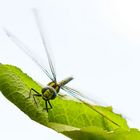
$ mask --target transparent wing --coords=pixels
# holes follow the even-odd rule
[[[38,29],[40,34],[43,45],[46,53],[46,55],[48,59],[49,64],[51,71],[51,72],[53,76],[54,81],[56,81],[56,74],[53,62],[52,61],[51,57],[48,50],[46,39],[45,40],[46,37],[44,33],[44,30],[42,25],[40,21],[42,20],[39,19],[39,15],[37,9],[33,9],[33,13],[35,18]]]
[[[100,103],[102,102],[92,99],[92,100],[88,97],[83,94],[77,90],[67,86],[64,86],[62,87],[69,91],[75,94],[75,96],[78,96],[79,98],[79,96],[83,98],[88,100],[88,102],[89,100],[91,104],[94,105],[102,105],[106,106],[106,104],[104,103]],[[97,97],[96,98],[97,100]]]
[[[85,97],[87,96],[85,96],[79,92],[78,91],[66,86],[62,86],[61,89],[62,89],[72,96],[86,105],[95,111],[108,120],[114,124],[118,126],[119,126],[119,125],[107,116],[101,112],[101,111],[96,108],[95,107],[93,101],[88,98]]]
[[[72,92],[70,94],[76,98],[83,98],[83,100],[88,102],[88,104],[92,105],[90,106],[97,105],[101,105],[108,106],[106,104],[96,100],[91,99],[80,92],[72,88],[67,86],[63,86],[64,89],[65,87],[65,92],[67,89],[67,92]],[[113,111],[117,113],[122,115],[125,119],[130,120],[132,119],[130,118],[126,115],[122,113],[115,108],[113,108]],[[96,96],[95,98],[97,98]]]
[[[34,55],[33,54],[33,53],[26,44],[25,44],[21,41],[13,34],[6,29],[4,27],[4,30],[9,38],[18,46],[21,50],[35,62],[44,72],[53,82],[55,80],[49,73],[47,69],[45,69],[45,67],[39,62],[40,61],[35,58],[38,58]]]

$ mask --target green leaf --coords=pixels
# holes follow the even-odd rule
[[[66,131],[62,133],[70,137],[75,140],[140,140],[140,132],[136,129],[128,129],[130,130],[121,129],[119,128],[114,131],[110,131],[109,133],[108,131],[101,129],[103,128],[93,127],[86,127],[88,128],[83,128],[79,130],[71,131]]]
[[[38,106],[38,108],[35,104],[33,98],[27,99],[28,98],[30,89],[33,88],[39,92],[41,93],[41,91],[42,87],[39,85],[31,78],[26,74],[24,73],[18,68],[14,66],[6,65],[0,65],[0,89],[5,97],[13,103],[33,120],[41,124],[51,128],[70,137],[74,139],[82,139],[80,138],[84,133],[85,138],[83,139],[90,138],[96,138],[93,136],[97,135],[98,138],[98,132],[102,133],[99,135],[106,135],[111,132],[117,132],[118,129],[124,130],[129,132],[130,131],[126,122],[126,121],[121,115],[113,113],[111,107],[94,106],[90,107],[82,103],[77,101],[70,98],[66,98],[59,96],[55,99],[50,101],[53,107],[48,113],[42,109],[45,107],[45,103],[43,99],[40,97],[36,97]],[[105,116],[111,120],[119,125],[119,126],[116,125],[107,119],[96,112],[95,109],[102,113]],[[107,140],[111,137],[106,137]],[[115,133],[112,137],[114,136],[115,139]],[[121,130],[120,133],[122,132]]]

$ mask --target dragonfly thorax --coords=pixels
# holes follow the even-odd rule
[[[58,93],[60,89],[60,85],[58,83],[54,82],[50,82],[50,84],[49,82],[47,86],[49,86],[55,89],[56,92]]]

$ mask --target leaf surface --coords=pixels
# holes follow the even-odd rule
[[[39,92],[41,93],[41,91],[42,87],[39,85],[31,78],[26,74],[24,73],[18,68],[14,66],[8,65],[2,65],[1,63],[0,68],[0,89],[4,96],[13,103],[22,111],[26,114],[33,120],[41,124],[51,128],[61,133],[74,139],[80,139],[81,135],[84,135],[84,139],[89,139],[93,138],[98,140],[100,138],[109,139],[109,140],[114,137],[114,140],[115,140],[116,135],[122,137],[126,134],[130,132],[132,133],[132,135],[139,133],[138,131],[134,130],[129,130],[128,126],[126,121],[121,115],[113,113],[111,107],[93,106],[91,108],[80,102],[71,99],[67,99],[59,96],[55,99],[50,101],[53,107],[53,109],[49,110],[49,112],[44,111],[43,108],[45,108],[45,104],[44,100],[40,97],[36,97],[38,108],[35,104],[33,98],[27,99],[28,98],[30,89],[33,88]],[[93,110],[97,109],[119,125],[119,127],[108,120]],[[120,135],[117,134],[120,133]],[[112,135],[109,134],[111,133]]]

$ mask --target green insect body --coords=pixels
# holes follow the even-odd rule
[[[53,81],[53,82],[48,83],[48,85],[47,86],[43,88],[41,92],[42,92],[42,98],[45,100],[51,100],[55,99],[60,90],[61,86],[64,86],[65,85],[73,79],[73,77],[69,77],[63,80],[59,83]]]

